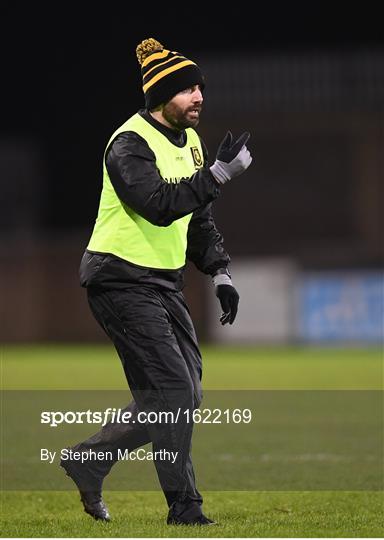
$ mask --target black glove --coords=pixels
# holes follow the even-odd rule
[[[248,141],[250,137],[250,132],[244,132],[237,140],[233,140],[233,135],[229,130],[221,142],[217,151],[216,159],[217,159],[226,163],[230,163],[239,153],[242,148]]]
[[[222,184],[239,175],[248,168],[252,161],[249,150],[247,149],[246,144],[250,136],[249,132],[245,132],[234,142],[232,134],[229,130],[218,148],[215,162],[209,169],[217,181]]]
[[[223,284],[216,287],[216,295],[219,299],[223,312],[220,318],[221,325],[225,325],[228,321],[231,326],[234,321],[238,310],[239,295],[235,288],[231,285],[227,285]]]

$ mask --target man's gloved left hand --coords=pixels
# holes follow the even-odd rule
[[[239,295],[235,288],[231,285],[226,284],[216,285],[216,295],[219,299],[223,312],[220,318],[221,325],[225,325],[228,321],[231,326],[234,321],[238,310]]]

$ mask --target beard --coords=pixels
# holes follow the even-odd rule
[[[169,124],[173,127],[178,130],[183,130],[190,127],[196,127],[199,122],[199,115],[201,111],[201,105],[191,106],[184,109],[179,106],[171,101],[163,107],[162,114]],[[197,115],[191,112],[195,110],[199,111]]]

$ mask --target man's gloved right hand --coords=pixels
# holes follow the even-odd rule
[[[246,144],[250,136],[249,132],[244,133],[236,140],[234,142],[232,134],[229,130],[221,143],[217,152],[216,160],[210,168],[210,170],[214,177],[220,184],[224,184],[229,180],[239,175],[248,168],[252,161],[249,150],[247,149]]]

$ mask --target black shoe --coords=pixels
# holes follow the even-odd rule
[[[100,492],[84,492],[80,491],[81,498],[82,504],[83,502],[84,511],[90,515],[96,520],[110,522],[110,516],[107,508],[103,500]]]
[[[167,523],[169,525],[196,525],[200,526],[205,525],[217,525],[217,522],[214,521],[207,517],[203,514],[201,514],[201,515],[197,517],[190,520],[185,521],[180,519],[173,516],[168,516]]]
[[[178,502],[174,502],[170,507],[167,519],[167,525],[216,525],[217,523],[210,519],[205,516],[201,511],[201,507],[198,503],[194,502],[186,506]]]
[[[91,483],[84,480],[84,474],[83,470],[80,478],[80,471],[76,471],[76,467],[73,462],[61,460],[60,465],[66,472],[66,475],[73,480],[78,488],[85,512],[92,516],[96,520],[106,521],[106,522],[110,521],[110,516],[107,508],[102,498],[101,490],[92,491],[83,487]]]

